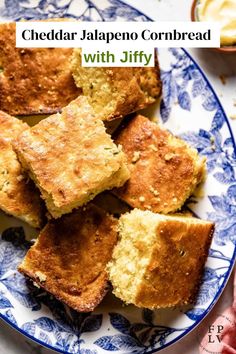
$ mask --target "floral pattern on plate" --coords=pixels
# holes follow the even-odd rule
[[[189,144],[198,149],[199,153],[207,158],[208,177],[201,192],[190,198],[188,206],[196,216],[214,221],[216,225],[216,229],[204,273],[196,304],[192,308],[151,311],[138,309],[131,306],[123,307],[120,301],[109,295],[93,313],[87,314],[76,313],[42,290],[35,287],[15,270],[31,244],[24,240],[24,230],[19,222],[12,218],[0,215],[3,233],[0,242],[0,316],[18,330],[40,343],[59,352],[68,353],[93,354],[113,352],[119,354],[150,353],[158,351],[183,337],[202,320],[212,307],[220,295],[227,281],[235,259],[236,211],[236,177],[235,144],[226,116],[212,88],[201,70],[184,49],[159,49],[159,55],[163,87],[163,95],[160,105],[156,110],[166,128],[186,140]],[[148,17],[132,7],[118,0],[93,1],[87,0],[48,0],[19,0],[0,1],[0,16],[17,21],[23,17],[27,19],[41,19],[51,17],[62,17],[79,18],[83,20],[125,20],[149,21]],[[8,229],[15,225],[17,229]]]

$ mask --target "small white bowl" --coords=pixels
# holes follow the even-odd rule
[[[234,46],[222,46],[219,48],[213,48],[213,50],[223,53],[236,53],[236,45]],[[194,21],[199,21],[197,15],[197,8],[199,0],[194,0],[192,4],[191,11],[191,20]]]

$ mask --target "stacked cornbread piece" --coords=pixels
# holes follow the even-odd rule
[[[2,23],[0,27],[0,109],[12,115],[52,114],[68,104],[79,95],[81,91],[75,84],[72,75],[70,64],[70,58],[72,54],[72,49],[68,48],[16,48],[16,44],[15,23]]]
[[[13,42],[14,36],[13,25],[0,25],[0,41],[9,43],[2,53],[3,71],[0,77],[0,108],[10,114],[55,113],[32,127],[5,113],[0,113],[1,139],[1,173],[0,208],[7,213],[20,218],[41,230],[36,241],[19,267],[20,271],[57,298],[78,311],[86,312],[91,311],[99,304],[112,284],[114,294],[126,303],[151,309],[185,304],[194,300],[210,245],[214,226],[209,222],[181,214],[181,208],[203,179],[205,171],[205,161],[196,151],[161,126],[138,114],[124,117],[155,102],[161,93],[160,73],[157,58],[155,68],[81,68],[81,53],[79,49],[58,53],[59,68],[57,73],[50,68],[47,81],[43,81],[43,75],[47,76],[47,65],[42,58],[47,58],[47,63],[57,55],[56,51],[32,49],[26,51],[14,48]],[[102,203],[104,191],[122,205],[119,212],[106,212],[106,201]],[[31,58],[40,60],[40,73],[36,66],[29,81],[25,80],[23,85],[22,77],[30,76],[26,69],[33,65]],[[23,87],[21,102],[17,98],[12,80]],[[47,100],[47,90],[56,74],[57,79],[52,91],[51,99]],[[32,86],[32,93],[38,84],[39,95],[24,95]],[[114,121],[112,137],[107,131],[110,121]],[[63,88],[67,86],[66,97],[60,98]],[[128,212],[122,213],[124,204]],[[11,62],[7,60],[8,56],[15,59]],[[21,67],[26,68],[21,77]],[[14,79],[8,77],[11,70]],[[116,123],[123,119],[122,124]]]
[[[16,217],[28,223],[32,226],[38,228],[42,226],[43,222],[43,204],[40,198],[39,193],[34,184],[23,171],[16,154],[13,149],[12,142],[23,132],[29,129],[28,125],[16,118],[12,117],[5,113],[0,111],[0,125],[1,129],[0,138],[0,201],[0,207],[3,211]]]
[[[207,255],[213,231],[213,227],[212,223],[200,220],[196,218],[184,216],[171,216],[158,214],[148,211],[143,211],[138,209],[134,209],[129,213],[125,214],[120,217],[118,230],[119,238],[118,243],[114,249],[113,256],[107,267],[114,290],[114,294],[128,304],[131,303],[139,307],[143,307],[151,309],[168,307],[187,304],[193,302],[201,279],[201,274]]]
[[[126,161],[126,157],[120,146],[115,145],[111,138],[106,132],[103,122],[97,118],[87,100],[84,96],[81,96],[62,109],[62,113],[51,116],[45,119],[30,129],[22,133],[15,143],[15,149],[22,165],[39,189],[49,212],[52,217],[57,218],[85,204],[92,199],[99,193],[107,189],[122,186],[130,176]]]

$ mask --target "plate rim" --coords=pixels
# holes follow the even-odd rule
[[[187,335],[200,325],[200,324],[207,316],[216,304],[223,292],[228,282],[233,269],[236,262],[236,246],[235,244],[230,264],[225,277],[215,296],[213,300],[199,320],[194,322],[191,326],[177,337],[171,341],[158,348],[145,351],[146,354],[152,354],[156,353],[165,348],[169,347],[178,342]],[[222,112],[225,121],[232,141],[234,151],[236,154],[236,143],[235,139],[230,123],[223,106],[211,83],[210,82],[205,73],[198,63],[186,49],[181,47],[181,49],[190,59],[198,69],[213,95]],[[0,318],[10,326],[25,337],[41,345],[47,349],[49,349],[59,353],[70,354],[72,353],[60,349],[46,343],[35,337],[34,337],[13,323],[4,315],[0,312]],[[139,352],[142,354],[142,351]],[[132,352],[129,353],[132,354]]]

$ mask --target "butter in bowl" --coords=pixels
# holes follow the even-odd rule
[[[220,34],[220,39],[221,47],[216,49],[222,52],[236,52],[236,0],[194,0],[192,7],[191,16],[192,21],[217,22],[220,24],[221,31]]]

